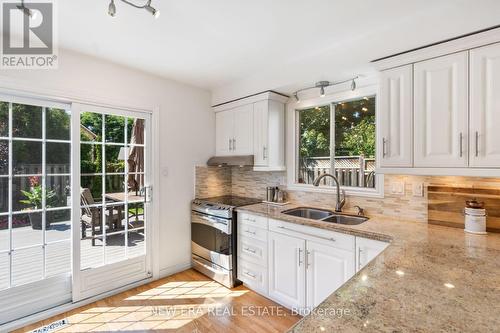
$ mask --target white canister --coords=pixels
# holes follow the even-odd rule
[[[476,234],[487,234],[486,229],[486,210],[483,208],[472,208],[466,207],[464,211],[465,215],[465,232]]]

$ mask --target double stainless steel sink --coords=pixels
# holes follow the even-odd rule
[[[334,223],[348,225],[357,225],[364,222],[369,219],[363,216],[359,216],[337,213],[327,210],[313,208],[303,207],[299,207],[291,209],[281,212],[287,215],[310,219],[317,220]]]

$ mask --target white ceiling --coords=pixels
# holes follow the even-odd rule
[[[58,0],[60,47],[106,59],[200,87],[212,90],[215,102],[269,89],[275,89],[287,92],[320,79],[339,80],[358,73],[365,73],[371,71],[368,61],[419,46],[499,24],[500,1],[496,0],[253,0],[153,0],[153,5],[161,10],[161,16],[156,20],[144,10],[135,9],[116,0],[117,16],[113,19],[107,15],[108,0]],[[146,0],[134,0],[142,4]]]

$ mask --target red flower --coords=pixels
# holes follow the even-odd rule
[[[29,177],[30,186],[33,187],[34,187],[39,185],[39,177],[37,176],[31,176],[33,177]]]

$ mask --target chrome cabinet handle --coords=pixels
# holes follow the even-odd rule
[[[243,249],[246,251],[254,254],[257,253],[255,252],[257,251],[248,247],[247,247]]]
[[[266,146],[263,146],[263,159],[265,160],[267,157],[267,150]]]
[[[234,138],[232,139],[233,145],[233,150],[236,150],[236,139]]]
[[[250,277],[255,279],[256,277],[257,276],[247,271],[245,271],[244,274]]]
[[[306,262],[306,267],[307,269],[310,265],[310,262],[309,257],[311,253],[312,252],[308,251],[306,253],[306,258],[305,256]]]
[[[251,231],[247,229],[246,231],[245,229],[245,232],[253,235],[256,235],[256,232]]]
[[[464,156],[463,155],[463,136],[462,132],[460,132],[459,137],[459,141],[460,153],[460,157]]]
[[[229,139],[229,150],[232,150],[232,146],[231,145],[232,141],[233,140]]]
[[[479,133],[477,130],[475,133],[475,156],[478,157],[479,153]]]
[[[383,144],[383,148],[382,146],[383,150],[382,148],[383,152],[383,158],[387,157],[386,156],[386,145],[387,139],[386,141],[385,137],[382,138]]]
[[[299,250],[298,263],[299,268],[303,263],[301,259],[302,255],[302,251],[304,251],[300,248],[297,250]]]
[[[361,269],[361,254],[362,250],[361,247],[358,247],[358,270]]]

